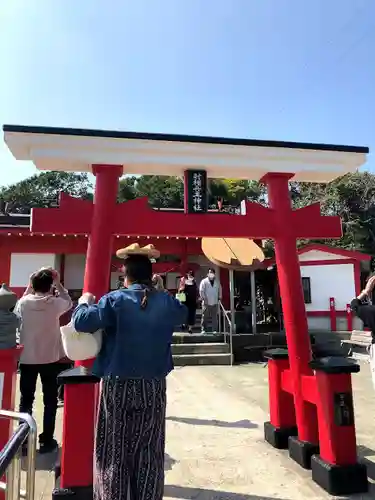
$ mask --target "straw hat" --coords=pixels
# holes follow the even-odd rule
[[[142,247],[137,243],[134,243],[124,248],[117,250],[116,255],[119,258],[124,259],[131,255],[142,255],[146,256],[150,259],[156,259],[160,257],[160,252],[152,244]]]

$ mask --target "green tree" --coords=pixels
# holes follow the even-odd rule
[[[147,196],[151,205],[158,208],[183,208],[183,182],[181,178],[176,177],[144,175],[139,177],[126,177],[120,181],[119,194],[119,202],[126,201],[139,197]]]
[[[129,176],[121,179],[119,185],[118,197],[118,201],[121,202],[132,200],[136,198],[137,197],[136,192],[136,185],[137,177],[135,176]]]
[[[264,203],[266,190],[265,186],[257,181],[253,181],[232,179],[220,179],[216,180],[211,180],[210,186],[211,198],[222,198],[225,205],[236,206],[240,204],[244,200],[262,203]]]
[[[325,242],[330,244],[340,246],[347,249],[355,249],[375,255],[375,175],[369,172],[355,172],[346,175],[326,184],[293,183],[291,187],[292,198],[294,207],[298,208],[316,202],[320,202],[322,214],[327,215],[337,215],[341,217],[343,228],[343,237],[339,240],[330,240]]]
[[[226,179],[222,181],[226,187],[227,191],[227,203],[231,205],[236,205],[240,204],[242,200],[246,200],[256,202],[264,202],[265,197],[266,189],[264,185],[256,181],[243,180],[231,179]]]
[[[145,175],[137,177],[126,177],[120,180],[119,195],[119,202],[126,201],[142,196],[147,196],[152,206],[163,208],[183,208],[184,189],[182,178],[178,177],[155,176]],[[222,199],[225,205],[239,205],[243,199],[254,201],[264,202],[265,196],[265,187],[258,182],[232,179],[209,179],[208,188],[209,206],[216,207],[218,199]]]
[[[8,203],[9,210],[16,213],[28,213],[32,207],[46,207],[55,206],[58,202],[60,193],[64,192],[76,197],[87,199],[92,197],[92,185],[86,173],[59,172],[50,171],[37,174],[22,181],[9,186],[0,188],[0,199],[4,203]]]

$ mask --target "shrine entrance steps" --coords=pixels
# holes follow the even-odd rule
[[[208,334],[177,332],[173,335],[172,352],[175,366],[211,365],[231,365],[231,357],[229,345],[225,343],[223,334]]]

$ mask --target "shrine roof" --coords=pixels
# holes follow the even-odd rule
[[[29,229],[30,225],[30,214],[0,214],[0,229],[13,228],[25,228]]]
[[[316,252],[327,253],[335,255],[341,257],[354,260],[365,261],[370,261],[374,256],[360,252],[356,250],[350,250],[338,247],[331,246],[322,244],[313,243],[309,243],[298,249],[298,254],[301,255],[307,254],[311,252]]]
[[[37,168],[43,170],[82,171],[91,171],[92,164],[123,165],[125,174],[139,174],[180,175],[187,169],[206,169],[209,177],[216,178],[260,179],[268,172],[280,172],[295,173],[294,180],[310,182],[327,182],[348,172],[354,171],[365,163],[368,148],[353,146],[245,139],[170,134],[129,132],[51,127],[3,125],[5,142],[16,159],[33,161]]]

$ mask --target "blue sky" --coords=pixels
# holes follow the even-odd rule
[[[375,2],[370,0],[83,0],[14,0],[0,2],[0,122],[4,123],[193,134],[365,145],[375,150]],[[34,165],[15,161],[1,141],[0,148],[1,185],[12,183],[36,172]],[[366,168],[375,170],[375,162],[371,155]]]

